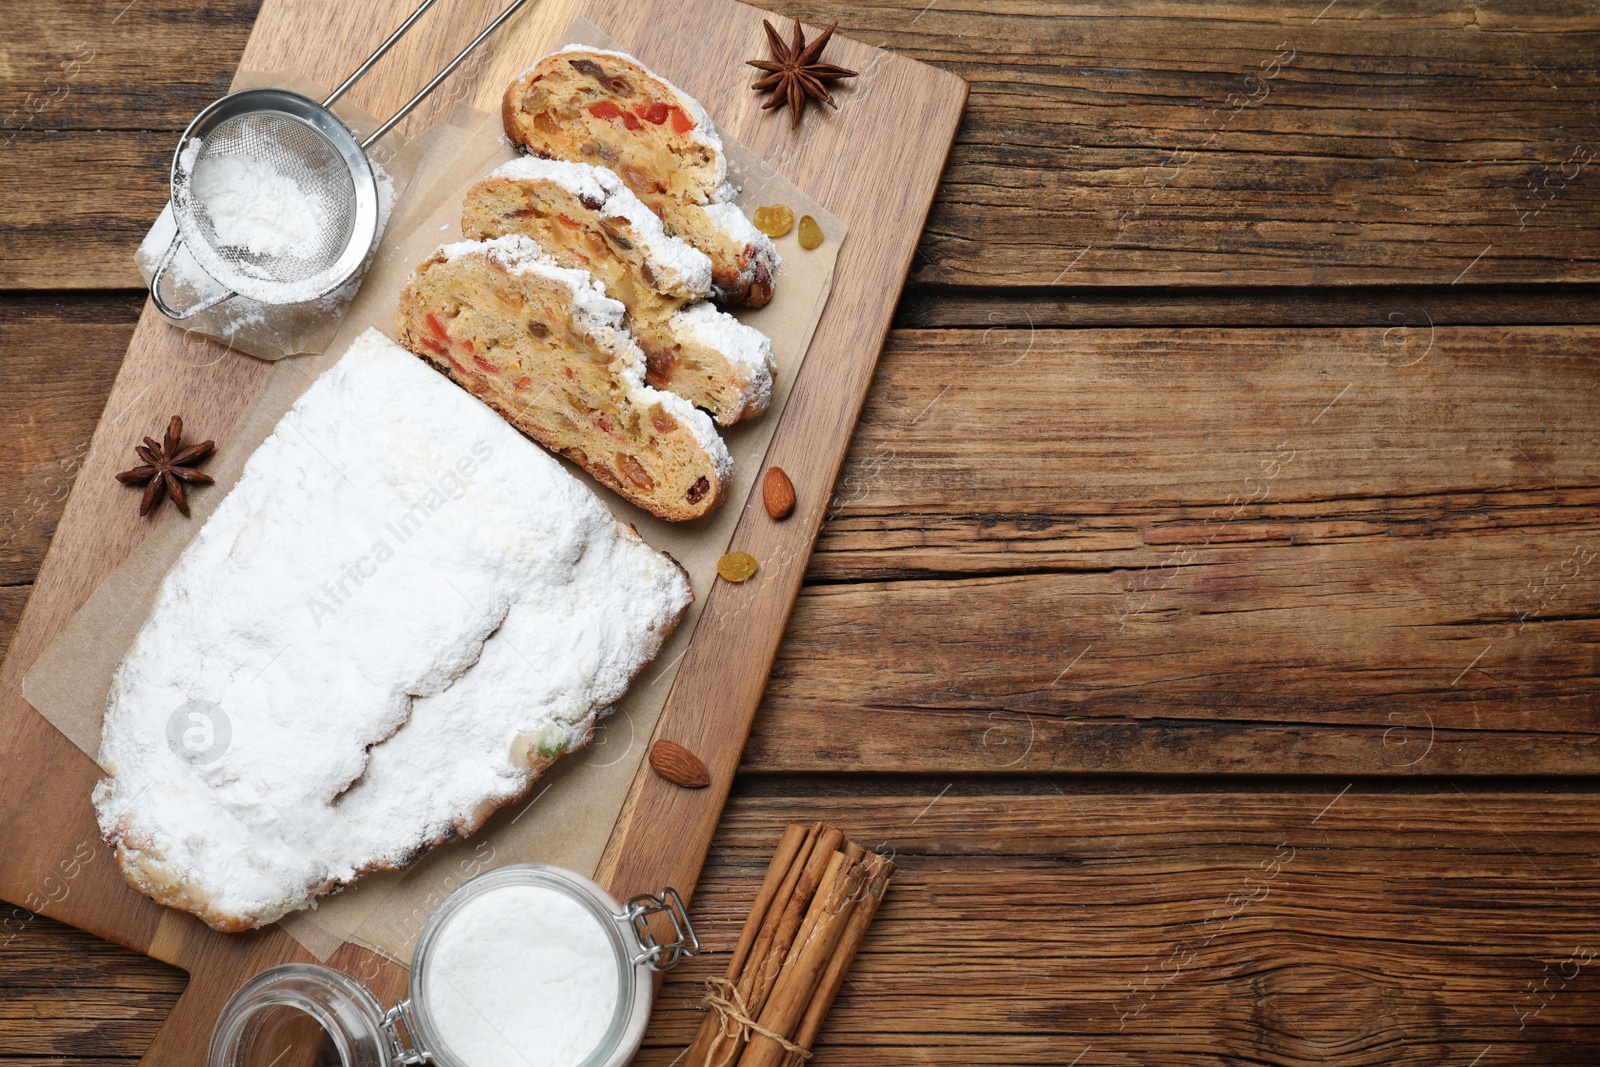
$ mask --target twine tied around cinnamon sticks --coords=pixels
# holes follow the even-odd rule
[[[778,1042],[787,1051],[805,1059],[813,1057],[811,1051],[787,1040],[782,1034],[766,1029],[748,1015],[748,1008],[736,985],[727,978],[712,976],[705,980],[707,991],[701,1002],[720,1016],[719,1027],[728,1038],[748,1042],[752,1032]]]
[[[792,823],[783,834],[729,964],[726,977],[708,979],[704,1003],[710,1010],[685,1058],[686,1067],[794,1067],[811,1058],[811,1046],[874,916],[894,869],[893,861],[852,844],[833,826],[818,822],[809,828]]]

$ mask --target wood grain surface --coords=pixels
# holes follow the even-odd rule
[[[784,2],[775,9],[961,73],[973,91],[899,310],[692,907],[709,947],[728,948],[783,823],[822,818],[896,850],[901,874],[822,1036],[819,1064],[1571,1064],[1597,1061],[1595,728],[1597,308],[1594,168],[1577,149],[1599,147],[1596,20],[1574,5],[1497,3],[1006,5]],[[50,2],[0,42],[0,108],[8,210],[0,213],[0,287],[82,292],[0,292],[0,429],[17,456],[0,475],[0,646],[8,645],[144,303],[128,257],[155,206],[173,135],[229,81],[255,14],[254,3]],[[25,911],[0,906],[0,1067],[123,1063],[141,1056],[186,984],[182,971]],[[668,979],[640,1063],[670,1064],[697,1021],[698,981],[722,966],[713,954]],[[72,191],[78,159],[106,174],[116,192],[93,204]],[[97,51],[58,94],[45,84],[81,44]],[[393,57],[404,79],[446,54],[439,44]],[[1246,85],[1285,41],[1295,58]],[[96,877],[93,859],[64,888]]]
[[[1600,416],[1592,359],[1600,333],[1591,327],[1431,328],[901,332],[887,352],[757,724],[749,764],[792,770],[1229,773],[1587,773],[1597,765],[1593,678],[1600,669],[1600,494],[1594,483]]]
[[[954,71],[971,83],[971,100],[912,275],[916,282],[986,286],[1243,285],[1600,281],[1600,118],[1600,26],[1582,5],[1421,0],[1400,5],[1305,0],[1214,4],[1175,0],[1060,5],[1044,0],[983,5],[868,0],[856,3],[775,3],[776,9]],[[128,252],[162,197],[139,177],[170,153],[170,130],[221,90],[229,57],[236,56],[255,3],[225,0],[197,10],[176,0],[142,0],[112,26],[126,0],[46,0],[30,33],[10,46],[15,96],[64,88],[9,148],[41,180],[25,182],[0,229],[0,287],[137,286]],[[85,164],[119,177],[129,194],[93,208],[69,192]],[[69,83],[58,77],[81,45],[96,52]],[[131,91],[154,73],[173,87],[170,92]],[[68,234],[86,254],[63,257],[53,240]]]
[[[819,117],[800,135],[761,110],[741,61],[747,48],[762,43],[761,11],[726,0],[699,0],[696,7],[547,0],[528,9],[430,108],[436,113],[456,99],[490,111],[510,79],[551,46],[580,12],[706,105],[720,125],[849,223],[851,236],[837,257],[832,293],[768,450],[769,459],[784,464],[803,494],[795,515],[781,526],[747,506],[732,542],[766,562],[760,581],[702,591],[701,633],[710,637],[691,642],[655,730],[696,750],[715,775],[710,789],[683,791],[641,767],[595,876],[620,898],[670,885],[691,896],[838,469],[841,464],[965,99],[965,85],[953,75],[840,38],[829,56],[864,72],[840,117]],[[262,968],[311,956],[279,928],[238,936],[218,935],[184,914],[164,910],[125,887],[95,828],[87,798],[99,770],[28,707],[19,690],[28,667],[86,597],[154,526],[137,515],[111,475],[125,464],[129,443],[177,410],[193,435],[223,442],[264,381],[267,365],[174,329],[145,308],[88,449],[75,458],[81,470],[0,673],[0,750],[14,755],[0,778],[0,833],[10,853],[0,871],[0,896],[189,970],[193,978],[144,1056],[144,1062],[175,1066],[203,1062],[209,1029],[231,991]],[[284,0],[262,13],[240,58],[240,69],[284,69],[323,85],[336,84],[411,8],[401,0],[331,22],[322,4]],[[353,106],[381,116],[404,101],[501,5],[459,0],[438,6],[347,98]],[[386,1003],[402,994],[404,970],[347,944],[327,964],[363,978]],[[884,136],[884,131],[917,129],[919,136]]]
[[[745,777],[726,810],[695,905],[696,924],[710,952],[668,976],[639,1063],[667,1067],[693,1035],[702,980],[723,967],[785,819],[828,818],[863,843],[893,842],[896,881],[823,1032],[816,1062],[875,1064],[1099,1064],[1352,1064],[1587,1063],[1600,1051],[1595,1034],[1599,887],[1592,859],[1600,843],[1593,787],[1541,792],[1438,784],[1425,790],[1337,778],[1250,789],[1111,780],[1097,786],[1037,778],[981,782],[933,778],[867,783],[862,778]],[[137,1055],[183,980],[173,969],[109,949],[43,919],[0,950],[0,1065],[87,1064]]]

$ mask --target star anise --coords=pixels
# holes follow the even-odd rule
[[[785,44],[772,25],[763,19],[773,58],[769,60],[749,60],[747,64],[769,73],[752,84],[754,90],[773,94],[762,108],[768,110],[789,106],[792,128],[799,126],[808,99],[814,99],[838,108],[825,83],[858,76],[857,72],[818,61],[837,24],[832,25],[811,43],[807,45],[799,21],[794,22],[791,43]]]
[[[176,507],[186,517],[190,515],[184,483],[201,485],[214,484],[212,477],[190,468],[206,460],[214,451],[214,442],[210,440],[180,448],[183,423],[179,416],[174,415],[171,419],[162,444],[146,436],[142,445],[135,446],[136,453],[145,464],[116,475],[117,479],[125,484],[144,484],[146,488],[141,501],[139,515],[146,515],[159,505],[165,495],[170,495]]]

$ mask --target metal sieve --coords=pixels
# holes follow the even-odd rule
[[[381,235],[378,180],[366,150],[402,120],[528,0],[515,0],[437,75],[365,140],[360,140],[330,109],[438,0],[426,0],[322,103],[283,89],[253,89],[229,94],[200,111],[181,137],[171,164],[171,207],[177,230],[153,273],[150,292],[157,307],[169,319],[184,320],[238,295],[269,305],[295,304],[325,296],[359,274]],[[241,168],[272,182],[293,198],[302,236],[289,247],[254,248],[222,225],[211,180]],[[180,309],[171,306],[161,293],[163,279],[179,251],[185,248],[221,291]]]

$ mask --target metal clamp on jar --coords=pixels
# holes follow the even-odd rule
[[[560,867],[528,864],[503,867],[469,881],[449,896],[425,925],[410,962],[409,997],[386,1010],[365,984],[327,967],[291,963],[263,971],[232,996],[214,1029],[208,1057],[210,1067],[388,1067],[392,1065],[435,1064],[441,1067],[621,1067],[639,1050],[655,991],[652,975],[699,951],[699,944],[678,893],[672,888],[630,898],[624,906],[593,881]],[[662,943],[650,929],[650,920],[659,914],[670,922],[674,939]]]

